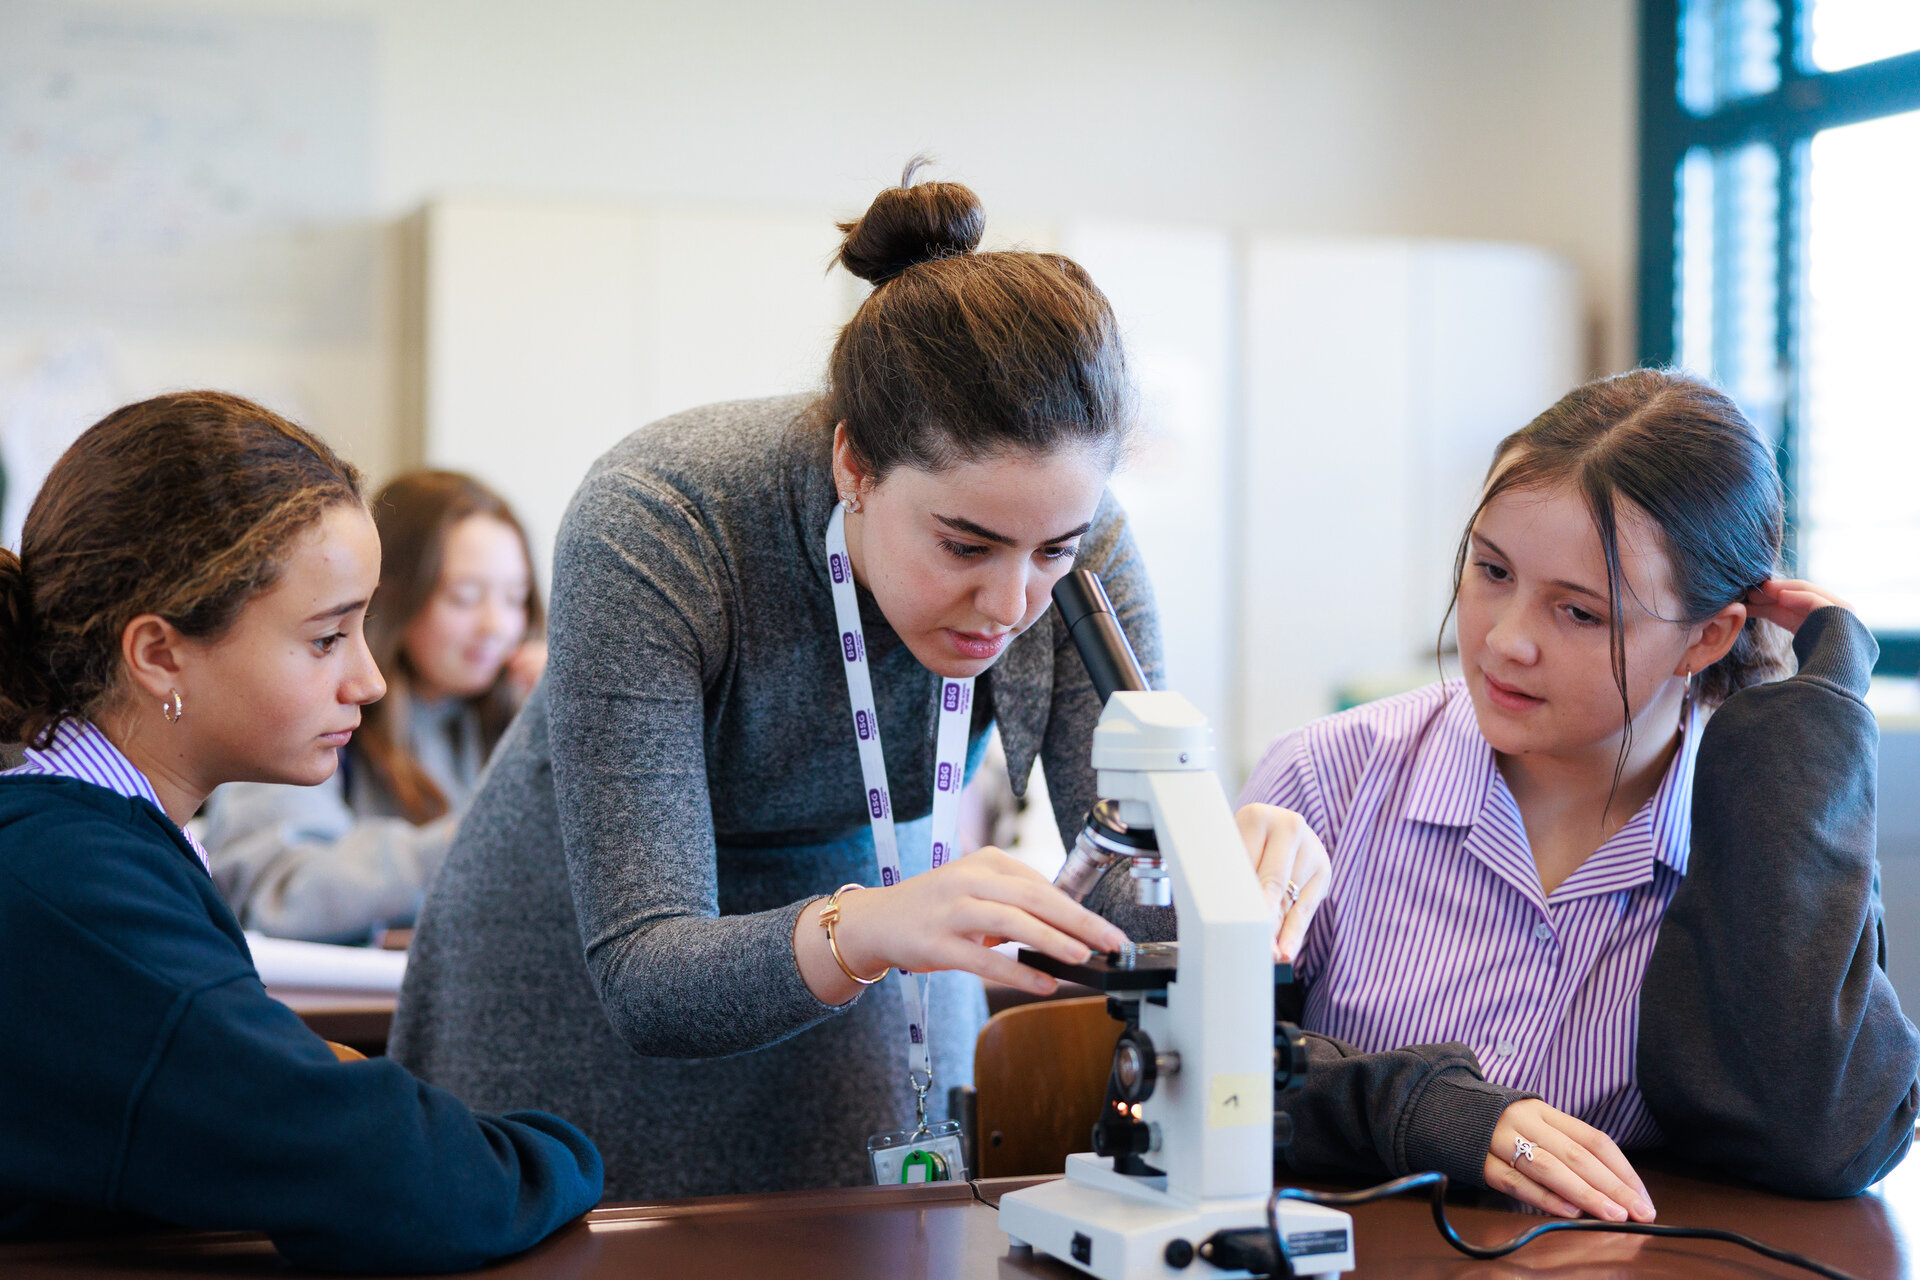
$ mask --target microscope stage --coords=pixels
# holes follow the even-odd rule
[[[1119,952],[1094,953],[1085,964],[1068,964],[1035,950],[1022,948],[1018,955],[1019,962],[1059,978],[1105,992],[1162,991],[1176,978],[1178,959],[1176,943],[1142,945],[1129,957]]]
[[[1119,952],[1094,953],[1085,964],[1068,964],[1029,948],[1021,948],[1017,957],[1020,963],[1057,977],[1105,992],[1162,991],[1178,977],[1178,942],[1140,944],[1130,956]],[[1275,986],[1285,986],[1293,981],[1292,965],[1278,962],[1272,967]]]

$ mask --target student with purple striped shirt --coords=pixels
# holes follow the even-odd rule
[[[192,391],[118,409],[83,434],[54,466],[26,518],[20,555],[0,549],[0,741],[26,744],[29,762],[0,778],[0,1086],[0,1235],[101,1230],[115,1219],[266,1232],[287,1260],[340,1271],[465,1269],[530,1247],[598,1200],[604,1172],[596,1148],[573,1126],[546,1114],[480,1115],[386,1059],[346,1061],[264,990],[242,934],[184,825],[216,785],[236,779],[314,785],[330,776],[366,705],[385,692],[362,631],[381,553],[355,470],[305,430],[235,396]]]
[[[1287,1101],[1297,1137],[1284,1156],[1296,1171],[1390,1176],[1432,1167],[1556,1213],[1649,1221],[1656,1212],[1623,1149],[1652,1148],[1796,1195],[1847,1195],[1865,1188],[1905,1156],[1920,1103],[1920,1041],[1885,976],[1873,837],[1877,730],[1862,700],[1877,648],[1854,614],[1815,586],[1772,576],[1781,543],[1782,496],[1770,449],[1724,395],[1680,374],[1644,369],[1581,387],[1501,444],[1455,566],[1461,677],[1323,719],[1274,743],[1242,793],[1270,825],[1320,833],[1332,868],[1301,888],[1313,917],[1297,967],[1316,1069],[1306,1089]],[[1798,674],[1781,681],[1780,631],[1792,632]]]

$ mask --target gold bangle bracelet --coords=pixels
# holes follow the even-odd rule
[[[856,883],[849,883],[841,886],[828,900],[819,917],[820,923],[826,934],[832,956],[843,973],[850,979],[863,987],[873,985],[887,976],[888,969],[871,978],[862,977],[851,970],[839,952],[835,932],[840,910],[839,899],[847,891],[866,887]]]

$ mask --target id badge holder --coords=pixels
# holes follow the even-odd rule
[[[951,1120],[929,1124],[926,1118],[926,1096],[932,1080],[917,1073],[909,1075],[916,1092],[917,1123],[915,1128],[876,1135],[868,1140],[867,1149],[876,1185],[896,1185],[968,1180],[968,1171],[965,1162],[961,1123]]]
[[[962,1143],[962,1128],[959,1122],[950,1120],[919,1128],[876,1135],[868,1140],[867,1148],[876,1184],[894,1185],[966,1180],[967,1174]]]

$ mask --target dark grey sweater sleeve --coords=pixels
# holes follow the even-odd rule
[[[1304,1086],[1275,1097],[1276,1112],[1291,1120],[1291,1141],[1276,1147],[1276,1161],[1302,1176],[1384,1178],[1437,1169],[1455,1183],[1484,1186],[1484,1165],[1499,1116],[1516,1101],[1537,1095],[1484,1081],[1470,1048],[1459,1043],[1412,1046],[1385,1052],[1363,1053],[1331,1038],[1310,1033],[1306,1037],[1309,1065]]]
[[[728,593],[717,577],[718,551],[696,516],[671,492],[613,468],[589,477],[563,523],[556,545],[550,659],[545,678],[554,781],[564,853],[588,971],[613,1027],[637,1054],[666,1057],[717,1057],[756,1049],[796,1033],[837,1012],[814,997],[797,970],[791,939],[803,902],[756,913],[719,916],[716,842],[708,796],[703,715],[705,682],[721,667],[729,642]]]
[[[1851,612],[1829,607],[1809,616],[1793,641],[1801,668],[1794,678],[1738,692],[1708,720],[1697,758],[1688,871],[1665,916],[1643,987],[1638,1064],[1638,1088],[1677,1154],[1790,1195],[1839,1196],[1860,1192],[1897,1164],[1911,1145],[1919,1100],[1920,1040],[1881,968],[1875,829],[1877,726],[1862,700],[1878,647]]]

